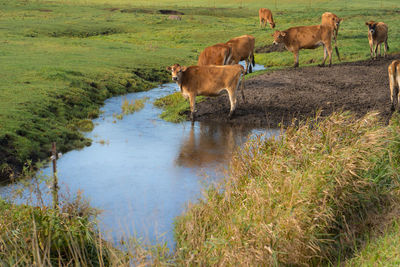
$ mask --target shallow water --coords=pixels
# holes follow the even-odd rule
[[[90,147],[69,152],[62,156],[57,163],[61,194],[75,194],[79,190],[83,192],[83,196],[90,200],[91,205],[103,211],[99,218],[102,230],[114,241],[119,241],[121,237],[134,234],[151,242],[166,241],[173,247],[173,219],[183,212],[186,204],[201,197],[202,184],[220,179],[234,150],[254,134],[278,135],[279,131],[237,127],[221,124],[196,123],[192,126],[190,122],[176,124],[163,121],[159,117],[161,110],[153,106],[153,101],[158,98],[177,91],[179,87],[175,84],[166,84],[146,92],[134,93],[108,99],[102,109],[103,113],[99,118],[94,120],[95,129],[86,135],[94,141]],[[121,105],[125,98],[129,101],[148,97],[144,109],[129,115],[125,115],[121,121],[112,116],[121,113]],[[1,195],[6,195],[14,186],[9,185],[0,189]],[[44,174],[51,175],[51,167],[43,169]]]

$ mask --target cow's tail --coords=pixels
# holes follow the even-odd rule
[[[232,49],[229,45],[229,48],[226,55],[225,56],[224,62],[223,65],[229,65],[232,57]]]

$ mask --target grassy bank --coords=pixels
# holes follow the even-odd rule
[[[100,106],[107,97],[119,94],[147,89],[168,80],[168,75],[164,70],[166,66],[174,63],[194,64],[200,51],[206,46],[246,33],[256,36],[257,47],[272,44],[271,30],[259,29],[257,11],[260,6],[259,1],[166,1],[133,1],[121,0],[112,2],[103,0],[39,1],[16,1],[6,0],[1,2],[0,35],[2,40],[0,44],[1,69],[0,84],[0,172],[2,177],[9,176],[29,159],[37,160],[47,157],[50,141],[57,141],[59,148],[64,151],[90,144],[79,131],[79,120],[97,117]],[[399,4],[395,0],[377,1],[334,1],[299,1],[280,1],[269,6],[276,15],[277,29],[284,29],[294,25],[307,25],[319,23],[320,14],[327,10],[338,13],[344,20],[339,36],[341,52],[344,60],[364,59],[369,55],[364,21],[369,19],[384,20],[394,29],[399,26],[397,15]],[[257,62],[272,67],[292,65],[292,55],[288,52],[255,55]],[[185,14],[181,21],[169,20],[167,15],[159,14],[158,9],[177,9]],[[301,54],[301,66],[311,62],[322,57],[322,51],[308,51]],[[400,51],[399,33],[393,29],[390,33],[389,44],[392,51]]]
[[[376,217],[398,200],[398,194],[400,163],[400,118],[397,113],[388,127],[381,125],[377,114],[369,114],[360,120],[348,114],[335,114],[321,121],[310,121],[297,127],[289,127],[279,139],[265,140],[261,138],[249,142],[233,159],[228,177],[218,186],[212,186],[205,191],[204,198],[197,203],[190,206],[185,214],[176,221],[177,258],[187,265],[261,265],[265,266],[280,265],[317,265],[335,263],[350,255],[356,247],[360,245],[373,224],[377,224]]]
[[[114,266],[127,266],[134,263],[138,266],[229,265],[260,265],[264,266],[299,265],[315,266],[332,265],[345,262],[349,266],[369,266],[376,263],[395,266],[398,261],[398,213],[384,215],[398,205],[400,175],[400,114],[395,114],[388,126],[382,125],[377,114],[371,113],[357,120],[352,114],[341,113],[322,119],[311,120],[286,129],[285,134],[275,139],[256,138],[248,142],[232,159],[230,171],[221,183],[205,188],[204,197],[195,204],[190,205],[185,213],[176,220],[175,231],[177,244],[174,252],[170,252],[166,245],[148,245],[135,238],[127,237],[115,246],[105,241],[94,220],[96,212],[78,196],[72,200],[62,199],[60,212],[42,205],[15,205],[0,200],[0,210],[3,215],[0,219],[0,263],[8,264],[47,266],[51,263]],[[383,236],[376,234],[369,239],[371,229],[381,228],[382,221],[391,222],[387,218],[395,219]],[[31,193],[38,193],[36,183],[29,183]],[[346,261],[355,252],[356,257]]]

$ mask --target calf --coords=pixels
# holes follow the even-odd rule
[[[331,66],[332,60],[332,47],[331,42],[332,34],[332,30],[330,27],[323,25],[316,25],[312,26],[305,26],[293,27],[288,29],[284,31],[277,31],[272,35],[274,38],[273,44],[284,43],[285,47],[294,54],[294,67],[299,67],[299,58],[298,54],[300,49],[314,49],[322,45],[324,48],[324,58],[322,64],[319,66],[324,66],[326,60],[327,54],[329,57],[329,66]]]
[[[248,70],[251,74],[252,70],[251,64],[255,65],[254,56],[255,39],[253,36],[249,35],[241,35],[243,36],[236,37],[230,40],[225,44],[229,45],[232,49],[232,54],[231,59],[229,64],[238,64],[241,60],[245,60],[246,64],[245,70],[247,74]]]
[[[397,96],[397,107],[399,111],[400,109],[400,60],[395,60],[389,65],[388,69],[389,79],[390,84],[391,104],[391,111],[395,110],[394,100]]]
[[[329,26],[332,30],[333,35],[334,39],[336,52],[338,56],[338,57],[340,61],[339,51],[338,51],[336,43],[337,43],[337,37],[340,24],[343,20],[336,15],[330,12],[326,12],[322,14],[321,20],[321,24],[324,25]]]
[[[378,46],[379,46],[379,54],[381,54],[381,46],[383,42],[385,46],[384,49],[384,57],[386,57],[387,50],[389,50],[388,43],[387,45],[388,33],[388,27],[385,23],[381,22],[378,22],[371,21],[364,23],[368,26],[369,30],[368,33],[368,37],[370,48],[371,58],[376,59]]]
[[[230,112],[228,117],[230,119],[236,107],[237,98],[236,93],[238,89],[241,74],[244,74],[244,68],[240,65],[214,66],[213,65],[205,66],[193,66],[187,67],[175,64],[166,68],[172,73],[172,80],[178,84],[184,97],[189,98],[191,114],[190,117],[193,122],[194,120],[195,106],[195,99],[197,95],[212,96],[217,96],[222,90],[226,90],[228,92],[230,103]],[[242,97],[244,101],[243,87],[244,81],[242,81]]]
[[[271,30],[272,29],[276,26],[275,25],[272,14],[271,10],[266,8],[260,8],[259,11],[259,13],[260,27],[266,27],[266,26],[267,21],[270,25]]]
[[[201,53],[198,60],[198,66],[209,65],[225,65],[229,64],[231,58],[232,50],[231,46],[228,45],[224,43],[220,43],[209,47],[205,48]]]

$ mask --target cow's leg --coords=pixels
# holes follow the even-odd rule
[[[326,61],[327,55],[327,49],[326,45],[323,45],[324,55],[323,62],[318,66],[323,67],[324,66]]]
[[[375,58],[373,56],[373,43],[370,39],[369,43],[370,47],[370,51],[371,59]]]
[[[387,55],[388,45],[387,40],[386,38],[384,45],[384,57],[388,56]]]
[[[194,94],[190,94],[189,98],[190,102],[190,109],[191,111],[190,118],[192,122],[194,121],[195,113],[195,101],[196,95]]]
[[[332,63],[332,50],[333,52],[332,46],[330,41],[326,46],[326,49],[328,53],[329,61],[329,67],[331,67]]]
[[[377,43],[375,44],[374,45],[373,53],[374,52],[373,58],[376,59],[377,59],[377,52],[378,44]]]
[[[245,61],[245,68],[246,73],[247,75],[248,71],[249,64],[248,57]]]
[[[396,83],[394,87],[398,90],[395,90],[398,98],[397,107],[398,111],[400,108],[400,65],[397,65],[396,69],[394,73],[395,78],[397,81],[397,85],[396,87]]]
[[[263,18],[260,17],[260,26],[262,29],[263,25]]]
[[[382,57],[381,51],[382,53],[381,48],[382,44],[383,43],[377,45],[377,58],[378,56]]]
[[[395,108],[394,104],[394,100],[396,88],[395,74],[395,70],[391,67],[394,65],[390,65],[392,66],[389,66],[389,78],[390,88],[391,106],[391,107],[392,112]]]
[[[236,96],[236,91],[238,91],[234,89],[237,89],[234,87],[235,85],[232,86],[227,89],[228,93],[230,102],[230,111],[228,116],[229,120],[232,116],[236,108],[237,99]],[[240,84],[238,83],[237,83],[236,87]]]
[[[294,67],[295,68],[299,66],[299,52],[298,50],[293,52],[294,54],[294,64],[295,62]]]

